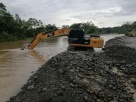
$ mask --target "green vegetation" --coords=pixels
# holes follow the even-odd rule
[[[0,3],[0,26],[1,24],[0,31],[0,42],[4,42],[5,40],[5,42],[10,41],[22,40],[26,38],[34,37],[37,33],[42,32],[43,32],[57,28],[55,25],[47,24],[49,25],[43,25],[42,21],[40,20],[38,20],[34,18],[30,18],[26,21],[21,19],[18,14],[14,14],[16,15],[14,16],[11,14],[6,10],[6,6],[2,3]]]
[[[136,34],[136,22],[130,23],[126,23],[121,26],[115,27],[100,28],[99,28],[96,26],[91,22],[87,22],[85,23],[75,23],[70,26],[70,28],[79,29],[84,29],[85,30],[85,34],[92,34],[90,33],[97,34],[107,34],[112,33],[125,34],[129,32],[134,32],[132,33]],[[63,27],[65,27],[64,25]],[[66,27],[68,27],[67,25]]]
[[[99,30],[97,26],[96,26],[91,22],[88,22],[84,23],[76,23],[71,25],[70,28],[79,29],[84,29],[85,33],[86,34],[95,33],[99,33]]]
[[[27,21],[22,19],[21,18],[18,14],[13,15],[9,13],[6,9],[6,6],[2,3],[0,3],[0,26],[1,24],[0,31],[0,42],[3,42],[21,40],[28,38],[32,38],[38,34],[40,32],[46,32],[57,28],[54,23],[53,25],[50,24],[46,25],[45,26],[41,20],[38,20],[34,18],[29,18]],[[61,26],[64,27],[76,29],[84,29],[85,33],[88,34],[92,34],[90,33],[97,34],[114,33],[123,33],[132,32],[136,34],[136,22],[130,23],[126,23],[119,27],[113,27],[103,28],[99,28],[96,26],[91,22],[87,22],[85,23],[75,23],[69,26],[70,25],[65,25]]]

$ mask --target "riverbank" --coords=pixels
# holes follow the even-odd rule
[[[72,52],[66,51],[59,54],[53,57],[46,63],[34,74],[30,78],[27,83],[23,86],[21,92],[19,92],[16,96],[11,98],[9,102],[111,102],[134,102],[134,100],[136,93],[136,51],[135,47],[136,43],[136,39],[134,36],[133,38],[129,37],[118,37],[108,41],[105,46],[105,51],[100,53],[92,52],[94,53],[86,52]]]

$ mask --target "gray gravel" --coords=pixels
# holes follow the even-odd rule
[[[113,57],[111,58],[122,59],[122,60],[125,59],[126,63],[129,63],[136,62],[136,37],[132,37],[122,36],[123,37],[118,37],[111,39],[108,41],[106,43],[104,47],[105,48],[105,52],[107,55]]]
[[[115,38],[108,41],[105,46],[105,51],[100,53],[94,52],[88,52],[80,51],[76,52],[68,51],[63,52],[53,57],[46,63],[32,76],[30,78],[27,83],[23,86],[21,92],[20,92],[15,96],[11,98],[10,97],[10,102],[134,102],[134,98],[133,95],[136,94],[136,54],[135,45],[136,37],[132,37],[133,41],[128,37],[118,37],[120,38]],[[134,43],[134,46],[130,46],[128,45],[133,45]]]

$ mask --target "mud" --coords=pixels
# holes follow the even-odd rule
[[[133,38],[127,37],[119,37],[110,40],[106,43],[104,51],[100,53],[94,52],[88,52],[80,51],[76,52],[68,51],[63,52],[51,58],[48,62],[41,66],[37,72],[33,74],[28,81],[22,88],[21,92],[20,92],[15,96],[11,98],[9,102],[132,102],[136,101],[135,99],[136,89],[136,51],[135,47],[136,43],[136,39],[134,36]]]

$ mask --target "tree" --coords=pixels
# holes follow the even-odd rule
[[[13,28],[12,24],[14,21],[14,19],[12,15],[8,12],[7,11],[4,5],[5,4],[0,3],[0,25],[2,25],[0,28],[0,33],[4,31],[8,32],[12,32],[12,28]]]
[[[75,23],[71,25],[70,28],[75,29],[81,29],[81,24],[83,23]]]
[[[6,11],[6,6],[2,3],[0,3],[0,11],[2,11],[6,12],[7,10]]]
[[[49,24],[45,26],[45,30],[48,31],[52,30],[57,29],[56,25],[54,24],[50,25],[52,24]]]
[[[85,32],[85,34],[96,33],[98,33],[98,27],[97,27],[91,22],[87,22],[85,23],[75,23],[70,26],[70,28],[77,29],[83,29]]]
[[[70,28],[70,26],[68,25],[63,25],[62,28]]]

